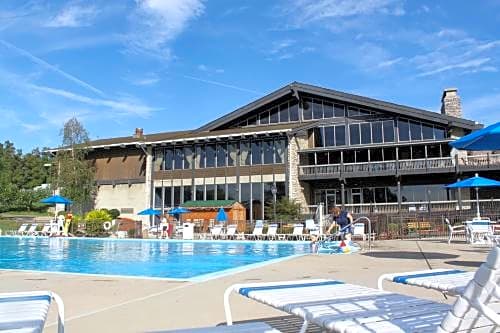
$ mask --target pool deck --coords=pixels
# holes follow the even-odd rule
[[[39,290],[53,290],[64,299],[66,311],[66,332],[152,332],[161,330],[208,326],[214,326],[224,322],[223,299],[224,290],[233,283],[319,278],[328,278],[375,287],[378,276],[385,273],[428,269],[428,264],[433,268],[456,268],[474,271],[485,258],[490,249],[485,246],[473,246],[462,243],[447,244],[442,241],[425,240],[419,241],[403,241],[377,241],[371,252],[361,252],[349,255],[309,255],[297,257],[250,270],[201,282],[186,282],[144,279],[12,271],[0,270],[0,292]],[[300,324],[300,320],[283,319],[286,314],[237,295],[232,295],[231,302],[235,321],[263,319],[275,326]],[[446,300],[440,293],[422,289],[388,284],[385,289],[444,302],[452,302],[453,298]],[[44,332],[56,332],[56,312],[53,306]],[[318,331],[313,326],[309,332]]]

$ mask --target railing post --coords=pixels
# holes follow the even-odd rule
[[[489,170],[490,166],[490,154],[488,151],[487,156],[487,167]]]

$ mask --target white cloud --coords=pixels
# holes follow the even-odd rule
[[[137,86],[151,86],[157,84],[161,79],[159,75],[153,72],[150,73],[145,75],[141,77],[124,77],[123,80]]]
[[[225,70],[221,68],[213,68],[204,64],[201,64],[197,66],[197,69],[200,71],[210,73],[221,74],[225,72]]]
[[[457,63],[451,64],[436,68],[432,70],[418,74],[417,77],[429,76],[447,71],[453,70],[456,69],[477,69],[481,68],[481,66],[487,63],[492,59],[488,58],[479,58],[477,59],[473,59],[459,63]]]
[[[190,21],[198,17],[204,13],[205,7],[202,0],[136,0],[137,8],[133,17],[135,29],[129,36],[129,45],[133,50],[152,54],[158,57],[168,59],[171,55],[169,47],[169,43],[185,30]]]
[[[380,62],[377,66],[379,68],[388,68],[393,66],[398,63],[400,63],[403,59],[402,57],[398,57],[398,58],[391,59]]]
[[[222,87],[240,91],[247,92],[257,95],[263,95],[264,93],[257,91],[238,86],[234,85],[211,80],[209,80],[197,77],[186,75],[180,75],[184,78],[208,84]]]
[[[477,97],[470,100],[466,100],[462,103],[464,112],[467,116],[472,119],[476,119],[486,124],[494,123],[500,121],[500,112],[498,112],[500,103],[500,93],[497,92]]]
[[[72,4],[65,7],[56,15],[52,18],[45,25],[46,27],[57,28],[62,28],[67,27],[72,28],[92,25],[93,21],[96,17],[100,11],[96,7],[92,6],[81,6],[76,4]]]
[[[292,15],[292,21],[294,26],[301,26],[305,24],[326,19],[337,18],[347,18],[361,15],[380,14],[400,16],[405,14],[403,6],[403,0],[359,0],[355,1],[349,0],[294,0],[286,2],[286,12]]]

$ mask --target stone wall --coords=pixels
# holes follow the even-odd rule
[[[299,149],[304,149],[308,147],[308,139],[306,133],[297,133],[290,137],[289,138],[289,143],[287,160],[289,165],[287,165],[289,198],[301,204],[301,206],[305,208],[309,204],[308,201],[310,189],[309,184],[299,181],[299,155],[298,153]]]
[[[448,88],[443,91],[442,100],[441,113],[447,115],[455,117],[462,118],[462,112],[460,96],[458,94],[458,89],[454,88]]]

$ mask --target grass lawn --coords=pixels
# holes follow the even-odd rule
[[[19,228],[20,224],[17,222],[13,220],[8,219],[4,219],[0,218],[0,229],[2,230],[2,234],[6,234],[8,232],[13,231],[17,231]]]
[[[0,218],[11,217],[23,216],[32,217],[49,216],[53,216],[48,213],[49,212],[43,211],[44,212],[34,211],[8,211],[10,212],[6,212],[0,213]]]

